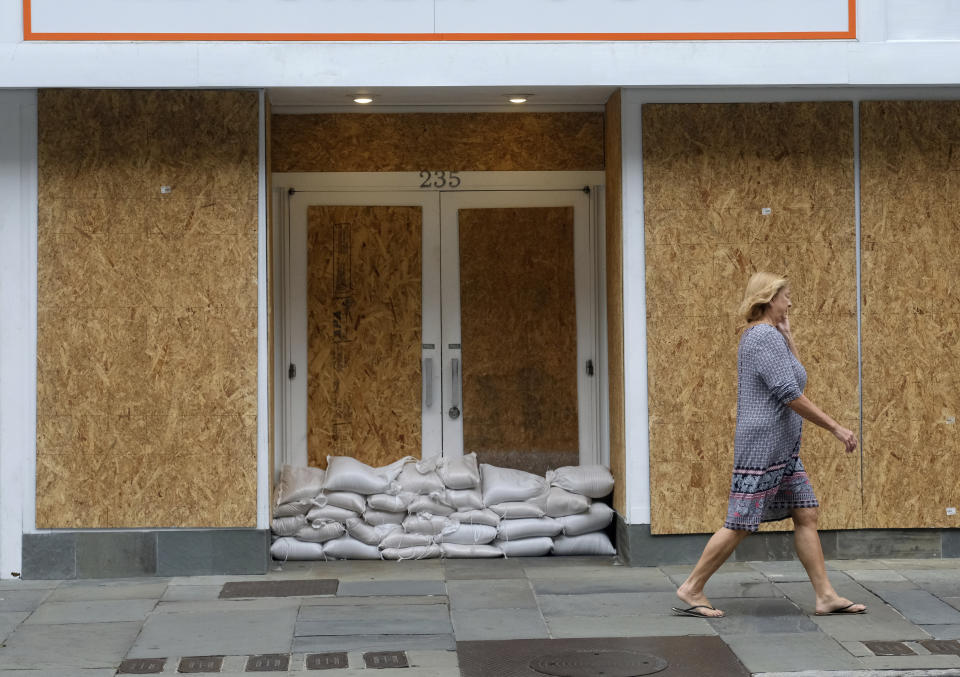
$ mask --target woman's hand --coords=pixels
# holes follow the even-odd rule
[[[844,444],[845,448],[848,453],[852,452],[856,449],[858,442],[856,435],[851,430],[838,426],[833,430],[833,434]]]
[[[790,323],[788,315],[784,314],[783,318],[780,322],[775,325],[776,329],[789,341],[792,337],[791,336]]]

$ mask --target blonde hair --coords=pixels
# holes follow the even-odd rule
[[[788,280],[784,277],[769,272],[756,272],[750,278],[745,289],[743,299],[738,312],[739,316],[748,323],[755,322],[761,319],[769,303],[782,289],[788,285]]]

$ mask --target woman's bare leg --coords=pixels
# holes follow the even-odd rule
[[[836,610],[851,604],[850,600],[839,596],[833,587],[827,574],[819,536],[817,529],[818,515],[818,508],[799,508],[792,511],[795,545],[798,556],[808,575],[815,591],[815,609],[817,613],[825,613]],[[848,611],[857,612],[866,608],[863,604],[855,604]]]
[[[709,540],[696,566],[683,584],[678,589],[677,596],[689,606],[712,606],[703,592],[704,587],[709,579],[729,557],[738,545],[750,532],[743,530],[732,530],[722,526]],[[721,610],[697,609],[706,616],[719,617],[724,615]]]

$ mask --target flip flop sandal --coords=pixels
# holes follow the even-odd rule
[[[858,603],[851,602],[850,604],[828,612],[815,612],[815,616],[842,615],[857,615],[866,613],[866,608],[856,611],[852,611],[851,608]]]
[[[713,616],[697,611],[697,609],[708,609],[713,611],[717,611],[714,607],[707,605],[695,605],[685,609],[674,607],[671,608],[675,615],[710,619],[723,618],[725,615]]]

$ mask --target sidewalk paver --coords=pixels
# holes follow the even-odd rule
[[[116,668],[126,655],[140,630],[141,622],[99,623],[59,625],[20,625],[5,641],[0,656],[0,674],[6,668],[33,669],[71,669]]]

